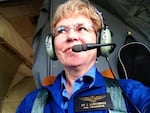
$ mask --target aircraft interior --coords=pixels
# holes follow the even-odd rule
[[[56,75],[63,69],[61,65],[58,61],[54,61],[50,60],[47,54],[45,46],[45,38],[50,32],[50,21],[57,6],[66,0],[0,0],[0,113],[15,113],[17,106],[27,93],[42,85],[44,80],[47,76]],[[88,0],[93,4],[101,10],[102,10],[105,22],[111,30],[112,34],[112,41],[116,44],[116,48],[114,50],[109,56],[109,64],[104,57],[100,56],[97,60],[98,60],[97,66],[99,67],[100,72],[104,72],[109,70],[110,66],[114,73],[116,78],[131,78],[144,82],[142,83],[150,87],[150,71],[149,73],[150,65],[150,0],[114,0],[116,1],[108,0]],[[106,76],[108,73],[106,72]]]

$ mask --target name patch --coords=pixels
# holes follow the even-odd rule
[[[75,97],[75,102],[74,106],[75,104],[74,108],[75,112],[89,111],[98,110],[103,110],[112,109],[113,105],[112,107],[111,97],[110,99],[110,94],[108,93],[106,94],[99,95],[95,95],[80,97]]]

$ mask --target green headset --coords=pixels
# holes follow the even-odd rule
[[[96,11],[102,22],[102,28],[99,32],[98,30],[97,37],[97,43],[100,44],[110,44],[112,41],[111,37],[111,33],[109,29],[108,30],[108,26],[105,26],[104,23],[103,19],[102,12],[101,12],[97,10]],[[50,58],[50,59],[55,60],[57,60],[57,57],[55,53],[54,42],[54,36],[51,34],[47,36],[45,42],[46,46],[46,50]],[[97,48],[97,57],[101,56],[100,55],[105,57],[109,55],[113,50],[112,46],[105,46]]]

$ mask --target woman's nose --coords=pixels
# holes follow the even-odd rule
[[[74,29],[70,29],[67,34],[67,41],[79,40],[77,39],[79,39],[79,35],[78,34]]]

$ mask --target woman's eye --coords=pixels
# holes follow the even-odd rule
[[[57,30],[58,33],[62,33],[62,32],[66,31],[65,27],[59,27]]]
[[[87,31],[87,28],[83,26],[80,26],[78,29],[78,31]]]
[[[66,28],[63,26],[61,26],[57,28],[55,32],[56,35],[60,35],[59,34],[67,32]]]

